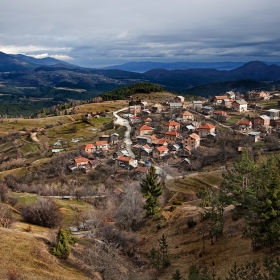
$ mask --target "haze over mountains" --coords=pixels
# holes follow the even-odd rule
[[[249,62],[241,66],[228,70],[219,70],[222,68],[227,68],[240,65],[242,62],[229,62],[205,63],[185,62],[169,64],[167,63],[157,63],[149,62],[124,64],[124,66],[134,67],[143,66],[160,66],[168,68],[177,67],[194,67],[189,69],[171,70],[160,68],[152,69],[143,73],[132,72],[113,68],[117,66],[108,67],[105,69],[95,69],[83,68],[52,58],[48,58],[38,59],[22,55],[10,55],[0,52],[0,81],[26,86],[36,86],[61,87],[78,88],[100,92],[111,90],[124,86],[143,81],[152,82],[163,86],[169,90],[181,92],[187,89],[212,83],[216,83],[235,82],[241,80],[250,80],[250,87],[254,86],[254,81],[256,81],[256,87],[260,87],[259,82],[266,82],[261,87],[265,87],[270,82],[274,82],[280,81],[280,66],[275,64],[269,65],[265,63],[257,61]],[[212,66],[212,68],[206,68],[206,66]]]

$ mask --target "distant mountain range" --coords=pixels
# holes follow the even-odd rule
[[[11,54],[6,54],[2,52],[0,52],[0,72],[22,71],[36,68],[39,66],[48,66],[59,67],[61,66],[71,68],[79,68],[78,66],[70,64],[66,62],[49,57],[38,59],[20,54],[13,55]]]
[[[248,79],[257,81],[268,82],[276,81],[280,80],[280,66],[274,65],[268,65],[262,62],[254,61],[255,62],[250,62],[238,68],[231,70],[200,69],[176,70],[154,69],[144,73],[143,75],[150,81],[166,87],[171,90],[178,91],[200,85],[211,83],[231,81],[244,80]]]
[[[0,52],[0,82],[14,84],[19,86],[34,87],[60,87],[78,89],[84,89],[95,93],[96,94],[116,89],[125,86],[141,82],[151,82],[164,87],[168,90],[178,92],[195,92],[194,87],[220,83],[219,87],[215,84],[213,94],[217,94],[217,91],[231,84],[235,88],[234,83],[237,89],[242,89],[265,88],[270,82],[274,82],[274,87],[278,88],[278,81],[280,81],[280,66],[275,64],[269,65],[265,63],[257,61],[253,61],[233,69],[227,70],[219,70],[211,68],[202,68],[207,66],[226,67],[232,66],[235,64],[230,62],[222,63],[189,63],[188,66],[200,66],[200,68],[194,68],[183,70],[168,70],[161,68],[154,69],[141,73],[134,72],[117,69],[95,69],[83,68],[52,58],[48,58],[38,59],[22,55],[10,55]],[[188,64],[184,62],[175,64],[178,66],[185,66]],[[200,88],[200,94],[206,94]],[[210,90],[207,86],[207,95]],[[155,65],[151,62],[150,66]],[[239,83],[235,83],[241,80],[243,80]],[[168,64],[160,64],[163,66]]]
[[[202,69],[206,69],[227,70],[231,70],[243,66],[246,62],[177,62],[167,63],[147,61],[145,62],[130,62],[118,65],[109,66],[102,69],[115,69],[134,72],[143,73],[153,69],[178,70],[197,69],[197,68]],[[274,62],[273,64],[280,66],[280,62]],[[269,65],[273,63],[263,62]]]

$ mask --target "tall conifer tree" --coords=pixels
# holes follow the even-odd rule
[[[141,186],[141,192],[146,200],[146,202],[144,206],[144,208],[146,211],[147,216],[153,216],[157,213],[158,207],[158,199],[162,192],[161,184],[158,179],[158,175],[156,174],[156,170],[154,166],[151,166],[146,176],[142,181]]]

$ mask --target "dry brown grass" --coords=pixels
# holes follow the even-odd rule
[[[50,248],[46,243],[43,237],[39,237],[33,233],[21,232],[16,232],[12,229],[6,229],[0,228],[0,237],[1,241],[0,252],[1,259],[0,266],[0,279],[7,279],[7,273],[10,268],[16,271],[25,279],[43,280],[46,279],[68,280],[81,279],[95,279],[89,275],[87,275],[75,267],[71,261],[62,261],[58,259],[49,252]]]
[[[163,219],[156,221],[148,221],[141,231],[141,237],[148,236],[148,240],[141,249],[140,254],[148,263],[147,256],[152,247],[158,248],[158,239],[164,234],[166,236],[169,247],[169,252],[171,255],[171,266],[162,273],[160,275],[158,279],[165,280],[169,280],[176,269],[179,269],[182,275],[187,278],[188,273],[190,266],[195,265],[203,268],[207,267],[209,272],[215,271],[218,277],[225,277],[235,262],[240,266],[246,264],[247,261],[258,260],[261,266],[263,258],[271,253],[268,248],[255,252],[252,251],[250,239],[244,238],[242,234],[244,223],[242,219],[235,221],[232,220],[231,215],[232,207],[229,207],[225,213],[225,219],[224,236],[212,245],[206,229],[205,231],[206,235],[205,242],[205,252],[203,253],[202,237],[203,227],[208,228],[208,221],[200,222],[199,208],[192,205],[194,203],[185,203],[181,206],[177,206],[173,212],[169,212],[167,207],[163,212]],[[198,224],[192,228],[188,227],[187,222],[192,216]],[[161,229],[157,229],[157,225],[161,225]]]
[[[222,170],[216,170],[214,171],[204,172],[194,173],[189,175],[184,178],[179,178],[172,180],[168,181],[167,184],[166,184],[169,190],[182,193],[184,194],[188,194],[192,192],[198,192],[200,188],[211,187],[217,187],[222,181]]]

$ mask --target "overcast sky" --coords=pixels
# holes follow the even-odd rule
[[[39,58],[49,56],[82,66],[95,68],[123,63],[131,61],[153,61],[164,62],[187,61],[242,61],[246,62],[254,60],[269,61],[280,61],[280,0],[274,0],[143,0],[43,0],[1,0],[0,11],[0,51],[11,54],[24,54]]]

